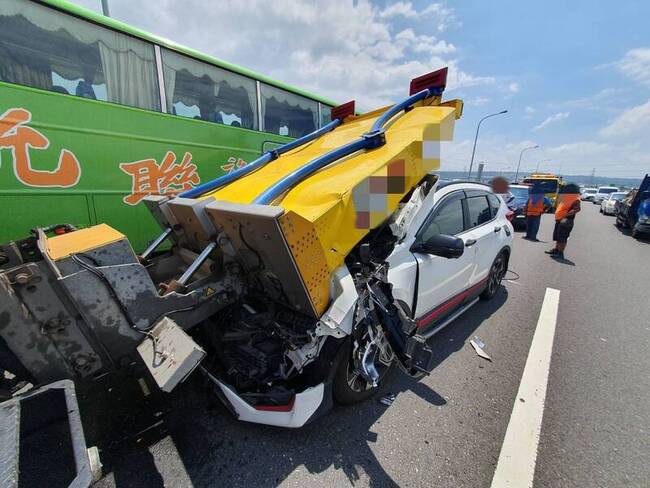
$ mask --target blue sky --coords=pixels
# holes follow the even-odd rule
[[[528,172],[540,162],[540,169],[571,174],[589,174],[594,167],[597,175],[639,177],[650,171],[650,2],[644,0],[609,2],[575,0],[534,2],[509,0],[441,2],[419,1],[380,2],[332,0],[323,3],[295,0],[203,1],[143,0],[135,9],[131,0],[109,0],[113,17],[218,57],[344,102],[354,97],[365,110],[398,99],[406,93],[410,78],[445,65],[451,66],[447,97],[462,98],[466,103],[464,116],[458,123],[455,139],[443,152],[442,169],[461,170],[468,166],[477,121],[484,115],[506,109],[510,113],[489,119],[482,125],[475,161],[485,161],[486,170],[514,171],[521,148],[537,144],[542,147],[525,153],[522,169]],[[80,4],[98,10],[100,0],[76,0]]]

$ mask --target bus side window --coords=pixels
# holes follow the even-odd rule
[[[312,132],[319,126],[318,115],[318,102],[309,99],[266,84],[261,84],[261,97],[262,115],[264,122],[264,131],[281,135],[285,135],[296,138]]]
[[[249,129],[257,129],[257,113],[256,82],[252,79],[162,48],[163,72],[168,112],[183,116]]]
[[[320,125],[321,127],[327,124],[331,121],[331,113],[332,107],[331,107],[327,105],[321,104],[321,121]]]
[[[110,30],[36,3],[17,0],[3,0],[0,12],[0,79],[13,83],[81,97],[118,103],[150,110],[160,110],[160,104],[154,60],[154,49],[152,45],[126,35]]]

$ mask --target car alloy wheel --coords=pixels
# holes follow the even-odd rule
[[[502,252],[495,260],[491,268],[486,286],[486,288],[482,294],[481,297],[485,299],[489,299],[493,297],[500,286],[507,270],[505,257]]]

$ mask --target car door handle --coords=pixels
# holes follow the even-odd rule
[[[502,228],[501,226],[496,226],[494,229],[494,233],[498,233]]]
[[[474,239],[467,239],[465,242],[465,247],[470,247],[474,245],[477,241]]]

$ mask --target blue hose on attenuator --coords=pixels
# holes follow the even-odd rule
[[[360,150],[377,148],[385,144],[384,125],[391,119],[400,112],[411,107],[416,102],[442,93],[442,89],[425,89],[400,102],[389,109],[377,118],[370,130],[357,140],[344,145],[312,160],[281,179],[255,198],[252,203],[269,205],[281,195],[319,170],[337,160],[352,154]]]
[[[189,198],[196,198],[207,192],[211,191],[228,184],[264,166],[268,163],[276,159],[282,154],[287,152],[311,141],[336,128],[341,124],[341,120],[335,119],[330,122],[321,128],[302,137],[285,144],[263,154],[257,159],[247,165],[232,172],[202,184],[179,194],[178,197]]]
[[[425,89],[411,96],[400,103],[396,104],[385,112],[379,117],[376,120],[369,132],[370,133],[383,129],[383,126],[393,117],[403,110],[411,107],[415,103],[419,101],[442,93],[442,89]]]

